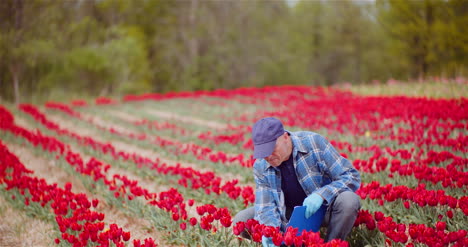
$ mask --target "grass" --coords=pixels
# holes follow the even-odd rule
[[[379,83],[377,82],[357,84],[343,83],[338,83],[332,87],[344,90],[348,90],[354,93],[369,96],[375,96],[379,95],[394,96],[426,97],[433,98],[458,98],[467,97],[468,93],[468,80],[464,79],[458,79],[458,81],[454,80],[424,81],[402,82],[403,81],[390,80],[384,83]],[[71,92],[64,92],[61,90],[50,90],[53,91],[45,95],[34,95],[22,103],[31,103],[37,105],[41,105],[50,100],[59,102],[68,103],[72,100],[81,99],[93,104],[96,97],[87,96],[83,93]],[[107,95],[106,97],[117,99],[121,99],[122,95]],[[0,98],[0,104],[7,104],[12,102],[7,102]],[[148,92],[141,92],[142,94]]]
[[[408,82],[390,81],[386,83],[374,84],[361,84],[357,85],[341,84],[334,87],[346,90],[350,90],[354,93],[369,96],[383,95],[390,96],[403,96],[417,97],[440,98],[458,98],[467,97],[468,93],[468,81],[458,81],[460,82],[453,81],[443,82],[439,81],[413,82]]]

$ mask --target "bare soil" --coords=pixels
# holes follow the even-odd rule
[[[89,198],[98,198],[100,202],[97,211],[105,213],[106,217],[104,221],[108,224],[116,223],[126,231],[132,232],[131,240],[136,239],[142,240],[149,237],[155,239],[159,246],[173,246],[166,243],[159,237],[165,234],[150,229],[150,223],[145,219],[129,217],[111,205],[107,205],[105,200],[87,191],[79,179],[70,175],[56,165],[56,160],[35,155],[29,147],[8,143],[8,148],[19,157],[22,162],[29,169],[34,171],[35,176],[46,179],[48,183],[56,183],[62,188],[68,181],[73,184],[73,192],[87,194]],[[54,223],[49,223],[26,216],[23,212],[12,208],[0,197],[0,247],[5,246],[55,246],[54,239],[50,233],[54,228]],[[170,165],[180,163],[187,167],[191,167],[200,171],[211,171],[188,162],[180,162],[162,157],[152,150],[144,149],[123,141],[112,141],[112,145],[119,150],[129,153],[135,153],[154,160],[158,159]],[[67,129],[83,136],[90,136],[95,140],[103,143],[107,143],[101,132],[93,128],[78,127],[75,123],[78,119],[63,117],[57,114],[47,114],[48,118],[58,124],[63,129]],[[137,180],[140,186],[156,193],[169,190],[169,186],[159,184],[141,178],[129,171],[113,167],[108,172],[109,178],[115,174],[123,175],[132,180]],[[121,132],[130,133],[127,129],[115,123],[109,123],[97,117],[93,117],[93,123],[99,126],[109,128],[111,127]],[[32,130],[36,129],[35,123],[28,121],[22,117],[15,116],[15,123],[25,128]],[[86,162],[92,157],[80,153],[78,144],[67,143],[74,152],[78,152]],[[223,180],[229,180],[240,177],[233,174],[222,174]],[[195,207],[187,208],[191,216],[196,216]]]
[[[73,184],[72,191],[75,193],[85,193],[89,199],[97,198],[100,202],[96,210],[100,212],[104,212],[106,217],[104,221],[108,224],[116,223],[126,231],[132,232],[131,240],[152,237],[159,245],[168,246],[158,237],[161,235],[154,231],[150,236],[143,226],[150,226],[149,222],[145,220],[127,216],[116,208],[107,204],[103,198],[98,197],[86,190],[80,180],[70,175],[58,167],[55,160],[49,160],[34,155],[32,151],[25,147],[14,144],[5,143],[11,152],[14,153],[27,168],[34,171],[34,175],[39,178],[44,178],[50,184],[57,183],[58,186],[63,188],[65,183],[69,182]],[[31,218],[21,212],[13,214],[20,216],[11,218],[12,212],[17,210],[11,209],[1,197],[0,200],[0,219],[5,218],[0,225],[0,247],[7,246],[55,246],[54,239],[49,235],[53,228],[53,224]],[[125,170],[113,168],[108,170],[109,178],[116,174],[127,176],[129,179],[138,180],[140,186],[154,192],[167,191],[168,187],[159,185],[139,178],[135,175]],[[22,127],[26,127],[27,120],[19,119],[15,124],[21,124]],[[92,157],[80,154],[85,162]],[[74,145],[70,145],[73,151],[78,153]]]
[[[159,160],[169,165],[181,164],[182,167],[190,167],[197,170],[201,172],[207,172],[212,170],[198,166],[198,165],[193,163],[182,161],[184,162],[177,161],[164,157],[157,153],[152,150],[144,149],[134,145],[128,143],[123,141],[112,141],[112,145],[117,149],[129,153],[135,153],[144,157],[147,157],[153,160]],[[90,128],[89,129],[77,127],[72,123],[72,120],[63,118],[56,115],[49,114],[48,118],[58,124],[62,127],[73,131],[83,136],[89,136],[93,138],[93,139],[102,143],[107,143],[104,139],[100,138],[100,134]],[[95,117],[96,122],[99,122],[103,125],[97,125],[106,128],[122,129],[126,129],[124,127],[117,124],[108,123],[104,120]],[[236,179],[242,181],[242,179],[239,175],[227,173],[224,173],[220,175],[225,181]],[[132,132],[126,131],[129,135]],[[73,121],[81,121],[76,119]],[[133,132],[133,134],[139,134],[134,132]]]
[[[150,114],[161,118],[168,119],[172,119],[187,123],[194,124],[202,126],[220,130],[225,129],[227,129],[228,125],[224,124],[211,120],[206,120],[189,116],[182,116],[174,113],[168,112],[151,109],[145,111],[149,113]]]

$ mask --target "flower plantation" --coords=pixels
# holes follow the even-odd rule
[[[45,236],[34,245],[48,246],[260,246],[262,235],[271,237],[276,245],[304,246],[468,246],[468,110],[468,99],[437,99],[406,97],[362,96],[346,91],[329,88],[301,86],[272,87],[159,94],[129,95],[119,99],[99,98],[94,101],[49,102],[44,105],[23,104],[16,106],[0,105],[0,191],[2,207],[29,218],[39,219],[51,228],[34,230]],[[232,217],[240,210],[253,205],[255,187],[252,171],[252,143],[250,139],[251,126],[258,118],[273,116],[280,118],[288,130],[309,130],[322,134],[361,172],[362,184],[357,193],[361,198],[362,207],[350,237],[345,241],[324,242],[320,233],[307,232],[297,235],[294,228],[282,233],[275,228],[261,225],[253,220],[232,225]],[[252,240],[242,240],[237,235],[246,228],[252,233]],[[19,245],[24,239],[17,238]]]

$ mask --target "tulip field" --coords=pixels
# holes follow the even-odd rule
[[[0,105],[0,246],[261,246],[262,235],[271,237],[276,245],[301,246],[468,246],[468,99],[463,97],[453,99],[398,96],[366,96],[342,89],[306,86],[275,86],[271,87],[158,94],[128,95],[121,98],[98,98],[94,100],[74,100],[70,102],[49,102],[42,104]],[[357,193],[361,198],[361,209],[352,232],[346,241],[335,240],[325,244],[322,238],[325,231],[296,233],[294,228],[282,233],[275,228],[261,225],[254,220],[232,224],[232,219],[237,212],[253,205],[255,187],[252,170],[253,145],[250,139],[251,126],[256,120],[271,115],[282,120],[287,131],[310,130],[323,135],[360,171],[362,183]],[[241,239],[237,236],[246,228],[251,232],[252,240]]]

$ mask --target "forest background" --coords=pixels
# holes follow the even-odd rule
[[[112,96],[158,92],[228,89],[272,85],[331,85],[345,82],[353,84],[380,83],[392,80],[410,81],[431,78],[466,78],[468,71],[468,0],[384,0],[368,1],[334,0],[329,1],[311,0],[294,1],[280,0],[64,0],[1,0],[0,5],[0,100],[17,103],[26,101],[38,103],[47,99],[62,100],[85,97]]]

